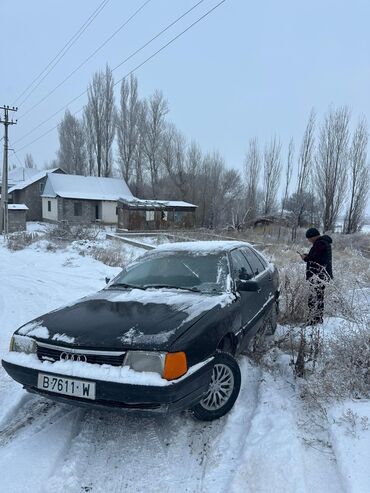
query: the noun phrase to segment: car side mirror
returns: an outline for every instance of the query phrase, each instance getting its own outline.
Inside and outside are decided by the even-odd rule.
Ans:
[[[253,280],[238,280],[236,284],[236,287],[238,291],[252,292],[260,292],[261,290],[260,286],[258,282]]]
[[[108,284],[109,283],[111,279],[109,277],[105,277],[105,283]]]

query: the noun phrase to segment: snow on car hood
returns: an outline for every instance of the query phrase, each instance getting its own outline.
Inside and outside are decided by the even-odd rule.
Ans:
[[[167,349],[173,341],[190,327],[210,310],[219,309],[233,302],[235,296],[231,293],[226,293],[214,295],[168,289],[126,290],[109,288],[77,301],[73,304],[51,312],[33,321],[18,329],[17,333],[56,344],[67,345],[72,344],[83,347],[118,348],[126,347],[156,349]]]

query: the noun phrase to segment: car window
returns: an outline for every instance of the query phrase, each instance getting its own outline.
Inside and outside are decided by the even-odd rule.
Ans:
[[[268,263],[264,257],[258,252],[254,250],[252,250],[253,252],[261,262],[265,270],[266,268],[267,270],[268,264]]]
[[[129,284],[138,287],[143,287],[147,288],[152,286],[163,285],[181,288],[196,288],[202,292],[223,292],[228,289],[228,280],[229,274],[226,254],[216,254],[198,255],[185,252],[167,252],[165,253],[145,255],[132,264],[126,267],[115,279],[111,286],[122,283]]]
[[[257,256],[251,249],[247,248],[243,248],[242,251],[251,267],[254,276],[258,275],[265,270],[265,267]]]
[[[253,272],[249,264],[243,254],[239,250],[235,250],[230,253],[231,257],[233,276],[234,279],[239,279],[248,280],[253,277]]]

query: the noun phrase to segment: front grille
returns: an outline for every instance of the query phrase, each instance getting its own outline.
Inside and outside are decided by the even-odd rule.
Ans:
[[[78,356],[82,357],[82,360],[88,363],[104,365],[105,364],[115,366],[122,366],[124,359],[125,353],[121,352],[106,354],[103,350],[101,353],[98,351],[91,352],[89,349],[85,353],[83,349],[79,350],[59,347],[53,348],[49,345],[43,345],[37,344],[37,355],[40,361],[49,361],[53,362],[61,360],[61,356],[63,353],[74,357],[76,361]]]

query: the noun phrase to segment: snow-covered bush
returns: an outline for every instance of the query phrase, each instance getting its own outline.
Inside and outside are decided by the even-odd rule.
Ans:
[[[370,331],[368,327],[344,322],[342,326],[337,329],[335,333],[325,340],[322,347],[319,363],[316,368],[316,371],[309,376],[304,384],[304,395],[314,400],[323,402],[340,399],[351,398],[370,398]]]
[[[116,267],[123,267],[133,260],[133,256],[128,254],[122,250],[121,246],[113,244],[113,245],[104,246],[100,245],[91,246],[88,250],[81,250],[79,255],[87,255],[91,256],[95,259],[109,266]]]
[[[8,249],[14,251],[23,249],[30,245],[39,239],[38,233],[29,232],[31,233],[25,232],[17,232],[15,233],[9,234],[6,241],[6,245]]]
[[[99,235],[102,229],[98,226],[93,226],[90,224],[71,224],[66,221],[64,221],[57,224],[56,227],[48,229],[45,236],[48,239],[54,241],[64,241],[89,240],[95,240]]]

